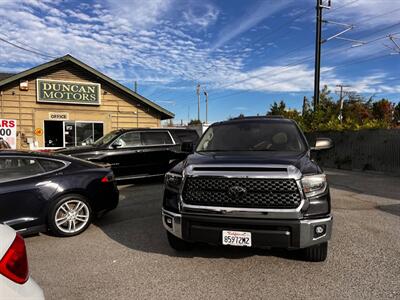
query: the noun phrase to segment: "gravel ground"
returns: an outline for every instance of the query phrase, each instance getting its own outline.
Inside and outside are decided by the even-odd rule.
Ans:
[[[145,183],[121,186],[121,201],[118,208],[99,220],[80,236],[69,238],[57,238],[43,234],[26,238],[31,274],[44,290],[47,299],[234,299],[238,298],[259,299],[284,298],[391,299],[400,299],[400,178],[333,170],[328,170],[333,202],[334,228],[327,261],[323,263],[302,262],[294,253],[251,249],[215,247],[202,245],[190,252],[183,254],[176,253],[169,247],[161,224],[160,211],[162,185],[158,183]]]

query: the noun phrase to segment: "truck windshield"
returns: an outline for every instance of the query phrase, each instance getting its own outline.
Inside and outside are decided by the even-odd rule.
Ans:
[[[281,151],[302,152],[306,150],[306,145],[300,132],[295,123],[271,121],[244,121],[242,122],[235,122],[211,126],[202,137],[200,142],[196,150],[198,152],[237,151]]]

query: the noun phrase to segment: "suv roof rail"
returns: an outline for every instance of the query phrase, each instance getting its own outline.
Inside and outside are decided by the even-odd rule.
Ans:
[[[231,120],[250,119],[261,119],[265,118],[274,119],[287,119],[284,116],[280,115],[265,115],[263,116],[244,116],[246,117],[241,116],[232,118]]]

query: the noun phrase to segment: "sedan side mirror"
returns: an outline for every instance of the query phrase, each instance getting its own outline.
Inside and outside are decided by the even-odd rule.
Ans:
[[[192,153],[194,149],[194,146],[192,142],[183,142],[181,146],[181,151],[184,152]]]
[[[317,138],[314,147],[311,147],[311,150],[316,151],[323,150],[327,150],[333,148],[334,145],[332,140],[329,138]]]
[[[112,144],[112,148],[114,148],[114,149],[122,147],[122,143],[119,141],[117,141]]]

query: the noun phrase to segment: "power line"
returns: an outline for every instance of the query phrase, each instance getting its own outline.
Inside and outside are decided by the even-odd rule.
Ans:
[[[390,14],[400,9],[398,9],[393,11],[371,17],[366,20],[363,22],[359,22],[354,25],[359,25],[363,23],[365,23],[365,21],[369,21],[378,17]],[[377,31],[374,31],[373,34],[379,33],[383,31],[399,25],[400,25],[400,22],[393,24],[383,28]],[[231,86],[237,83],[240,83],[246,81],[244,80],[239,80],[241,81],[236,81],[232,83],[218,87],[218,89]],[[363,44],[368,44],[385,38],[388,36],[383,36],[385,37],[380,37],[378,38],[365,43]],[[286,55],[296,50],[298,50],[298,48],[294,48],[296,49],[291,50],[283,55],[278,56],[278,58]],[[257,76],[249,77],[249,79],[252,79],[262,75],[266,75],[268,73],[263,73],[265,74],[260,74]],[[314,43],[311,43],[306,46],[307,47],[313,44]],[[289,65],[283,66],[285,67],[291,65],[290,63]],[[309,58],[312,57],[311,55]],[[371,34],[367,35],[368,36]],[[327,51],[330,52],[332,51]],[[301,63],[303,62],[302,60]]]
[[[252,76],[245,79],[233,82],[230,83],[222,86],[219,86],[218,89],[224,88],[235,85],[235,84],[244,82],[255,78],[259,78],[259,77],[264,75],[271,74],[270,72],[267,72]],[[314,56],[312,55],[309,56],[297,62],[285,65],[283,68],[291,67],[296,66],[310,59]],[[382,29],[378,31],[373,32],[373,34],[379,33],[380,32],[398,25],[400,25],[400,21],[399,23],[393,24]],[[388,36],[384,35],[386,36],[380,37],[365,43],[366,44],[368,44],[385,38]],[[329,50],[324,53],[330,53],[334,51],[338,50],[339,46]],[[352,49],[354,47],[347,49],[348,50]],[[368,36],[372,34],[367,35]]]
[[[274,29],[272,33],[268,33],[262,36],[254,41],[252,41],[252,44],[256,44],[261,41],[268,37],[272,36],[281,30],[289,27],[285,27],[292,24],[297,20],[305,15],[314,9],[313,7],[309,9],[308,9],[293,19],[289,21],[282,24],[275,29]],[[354,1],[347,3],[336,8],[333,8],[330,12],[339,10],[359,1],[360,0],[354,0]],[[204,74],[199,77],[198,81],[201,81],[209,70],[213,67],[215,67],[215,64],[213,64],[201,73]],[[305,47],[301,47],[293,49],[288,53],[290,53],[296,50],[298,50]],[[242,49],[245,47],[242,47],[238,49]],[[281,57],[283,56],[278,56]]]
[[[378,56],[367,59],[359,60],[361,61],[356,61],[349,63],[342,64],[342,65],[334,66],[332,66],[336,68],[347,67],[348,65],[352,65],[362,63],[369,61],[380,59],[382,58],[391,56],[390,54],[386,54],[384,55]],[[229,95],[222,95],[218,97],[213,98],[212,100],[218,100],[232,96],[244,93],[251,91],[251,89],[246,89],[248,90],[243,90],[228,94]],[[269,87],[276,85],[282,82],[281,80],[269,84]]]
[[[267,73],[262,73],[255,76],[252,76],[242,80],[233,82],[222,86],[216,87],[219,89],[230,86],[256,78],[260,77],[267,74],[271,74],[271,72],[265,72]],[[300,64],[312,58],[312,56],[304,58],[299,62],[292,63],[285,66],[277,72],[272,72],[272,74],[277,74],[281,73],[287,69],[288,67],[292,67]],[[375,15],[365,19],[361,22],[357,23],[353,25],[359,25],[361,24],[382,16],[389,15],[399,10],[400,8],[395,10],[377,15]],[[392,24],[372,33],[373,35],[378,33],[386,30],[393,27],[400,25],[400,21],[399,23]],[[287,56],[286,55],[297,50],[311,46],[314,43],[305,46],[297,47],[277,57]],[[384,36],[364,43],[364,45],[374,42],[378,40],[386,38],[388,36]],[[340,50],[339,47],[336,47],[325,52],[329,53],[333,51]],[[343,7],[347,6],[358,1],[358,0],[341,6]],[[217,97],[212,99],[215,100],[219,98]],[[337,10],[342,7],[339,7],[334,10]],[[365,37],[372,35],[368,34]],[[332,10],[328,12],[332,12]]]
[[[309,12],[312,9],[309,9],[305,11],[291,20],[282,24],[275,29],[271,32],[266,33],[268,34],[263,35],[259,38],[254,41],[252,41],[252,44],[256,44],[265,39],[268,37],[272,36],[278,32],[285,28],[287,28],[286,26],[290,25],[298,19],[300,18]],[[206,75],[208,71],[214,67],[216,67],[215,63],[211,63],[211,66],[207,67],[206,70],[202,71],[201,75],[198,80],[199,81],[201,81]],[[247,47],[247,45],[240,48],[236,51],[239,51]]]
[[[274,58],[274,59],[278,59],[285,56],[293,52],[307,48],[314,44],[314,42],[310,43],[302,46],[293,48],[287,52],[280,55]],[[396,9],[396,10],[373,16],[365,20],[362,21],[352,25],[358,25],[375,18],[387,15],[392,13],[395,12],[400,9]],[[326,13],[330,13],[341,9],[353,4],[359,1],[360,0],[355,0],[353,1],[345,4],[338,7],[333,8],[329,11]],[[298,16],[294,19],[281,25],[281,27],[288,24],[288,23],[292,23],[296,20],[301,17],[308,12],[314,8],[311,8]],[[237,83],[238,82],[234,82],[221,86],[219,86],[218,89],[231,86]],[[202,73],[206,72],[212,68],[216,64],[214,63],[204,71]],[[206,75],[204,74],[197,81],[192,77],[191,76],[192,81],[197,82],[198,82]],[[261,37],[261,39],[264,39],[268,34],[265,36]],[[253,77],[246,79],[249,80],[255,77]],[[242,80],[239,82],[243,82],[246,80]],[[398,24],[395,24],[391,26],[395,26]],[[181,75],[185,75],[182,72]]]
[[[361,0],[355,0],[350,2],[349,2],[338,7],[331,7],[333,8],[325,13],[325,14],[329,14],[333,12],[335,12],[341,9],[351,5]]]
[[[32,50],[16,44],[5,39],[0,37],[0,41],[2,41],[12,46],[25,51],[30,52],[34,54],[42,56],[42,57],[53,58],[53,59],[57,57],[55,57],[38,51]]]
[[[331,67],[337,68],[346,67],[350,65],[358,64],[383,58],[392,56],[388,54],[376,56],[375,55],[382,52],[383,51],[378,51],[378,52],[371,55],[366,58],[360,60],[344,63],[339,65],[333,66]],[[251,91],[253,89],[244,89],[246,90],[242,90],[238,91],[225,95],[218,96],[213,98],[212,101],[217,100],[244,93]],[[284,67],[280,70],[273,75],[276,75],[282,73],[289,67],[297,66],[293,64],[294,65]],[[282,82],[281,80],[274,82],[271,84],[269,84],[269,87],[278,84]],[[311,56],[306,58],[301,62],[302,64],[305,60],[309,60],[313,57]],[[329,52],[332,52],[338,50],[335,48],[329,50]],[[348,48],[345,50],[350,50],[354,48]],[[259,77],[262,75],[257,75],[259,76],[255,76],[255,77]],[[299,63],[296,64],[298,65]],[[326,72],[328,71],[323,71]]]

